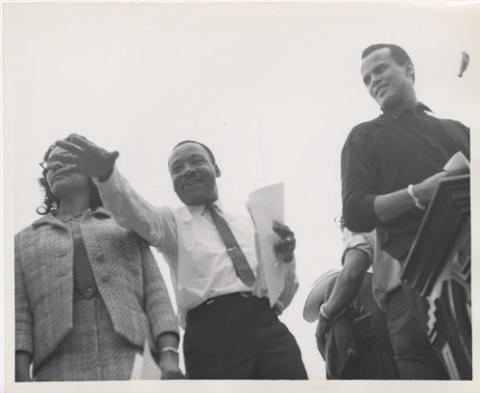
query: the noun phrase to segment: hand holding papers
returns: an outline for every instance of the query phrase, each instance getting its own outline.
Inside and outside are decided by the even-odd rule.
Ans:
[[[284,187],[283,183],[280,183],[262,188],[251,193],[247,204],[247,208],[251,216],[255,226],[257,255],[261,269],[261,273],[264,278],[268,291],[270,305],[273,306],[284,288],[285,284],[285,277],[288,268],[288,264],[280,260],[274,249],[275,245],[279,240],[279,235],[275,233],[272,227],[274,222],[283,223],[284,219]]]
[[[443,168],[443,171],[437,173],[425,179],[421,182],[413,186],[414,188],[412,191],[420,206],[427,206],[433,197],[437,189],[440,182],[448,177],[462,175],[469,173],[470,163],[462,152],[459,151],[451,157]],[[410,196],[411,194],[409,190]]]
[[[453,155],[444,167],[443,169],[448,172],[452,172],[457,171],[463,173],[468,173],[470,168],[470,164],[468,160],[465,156],[461,151],[459,151]]]

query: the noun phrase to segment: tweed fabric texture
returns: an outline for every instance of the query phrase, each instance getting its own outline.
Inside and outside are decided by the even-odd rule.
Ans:
[[[162,277],[155,260],[146,242],[133,232],[125,230],[118,225],[107,210],[99,208],[92,212],[88,210],[81,219],[80,227],[99,293],[111,318],[114,331],[134,345],[142,347],[146,339],[157,339],[159,335],[165,332],[178,332],[178,321],[173,309]],[[70,227],[52,215],[47,215],[17,234],[15,238],[15,283],[16,351],[25,351],[31,354],[33,359],[34,372],[53,351],[73,328],[73,240]],[[152,342],[152,350],[156,349]]]
[[[55,350],[42,364],[34,376],[35,381],[63,381],[86,380],[119,380],[130,379],[135,353],[141,351],[140,347],[134,345],[115,332],[105,304],[99,295],[89,299],[83,298],[79,293],[75,293],[73,304],[73,328]]]

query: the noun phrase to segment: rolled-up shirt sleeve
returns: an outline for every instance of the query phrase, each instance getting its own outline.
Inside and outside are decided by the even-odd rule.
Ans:
[[[342,234],[344,249],[342,256],[342,264],[343,266],[345,255],[349,250],[354,249],[361,251],[365,253],[371,265],[373,261],[373,233],[358,233],[350,231],[348,228],[343,228]]]
[[[110,177],[104,182],[95,181],[106,209],[110,211],[119,225],[129,230],[133,230],[151,245],[157,248],[162,252],[171,254],[176,252],[177,248],[177,230],[173,210],[168,207],[158,207],[153,205],[146,200],[137,192],[132,187],[125,177],[122,176],[116,167],[115,167]]]
[[[367,128],[360,125],[353,129],[347,139],[342,150],[341,159],[342,196],[343,210],[343,216],[346,226],[351,230],[355,232],[371,232],[379,223],[374,210],[374,201],[377,195],[376,182],[380,168],[379,159],[375,151],[375,139]]]

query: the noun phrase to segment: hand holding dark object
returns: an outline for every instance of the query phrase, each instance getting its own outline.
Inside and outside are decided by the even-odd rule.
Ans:
[[[58,140],[55,144],[68,152],[68,154],[57,154],[51,157],[51,161],[56,161],[62,163],[63,167],[57,172],[63,175],[67,175],[71,173],[80,173],[87,176],[97,178],[101,181],[106,181],[113,171],[115,161],[119,155],[118,151],[110,152],[98,146],[81,135],[75,134],[71,134],[64,140]]]
[[[292,261],[294,252],[296,246],[296,242],[294,234],[289,227],[276,221],[274,221],[272,228],[273,230],[281,239],[274,244],[274,249],[275,253],[283,259],[287,263]]]

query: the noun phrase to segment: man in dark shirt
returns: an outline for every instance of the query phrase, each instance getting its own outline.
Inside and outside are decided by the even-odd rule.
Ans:
[[[380,106],[383,113],[375,119],[358,125],[349,134],[342,151],[342,184],[343,216],[347,227],[356,232],[367,232],[376,228],[381,247],[400,262],[404,261],[418,229],[425,210],[441,180],[457,173],[443,172],[443,167],[456,152],[461,151],[469,158],[469,129],[457,121],[438,119],[428,114],[430,108],[417,101],[414,86],[415,75],[413,64],[407,53],[399,46],[387,44],[378,44],[368,47],[362,54],[361,76],[370,94]],[[426,306],[415,294],[405,288],[399,287],[387,294],[386,309],[390,334],[400,375],[406,379],[439,379],[447,377],[444,370],[427,340],[409,305],[412,298],[422,308]]]

